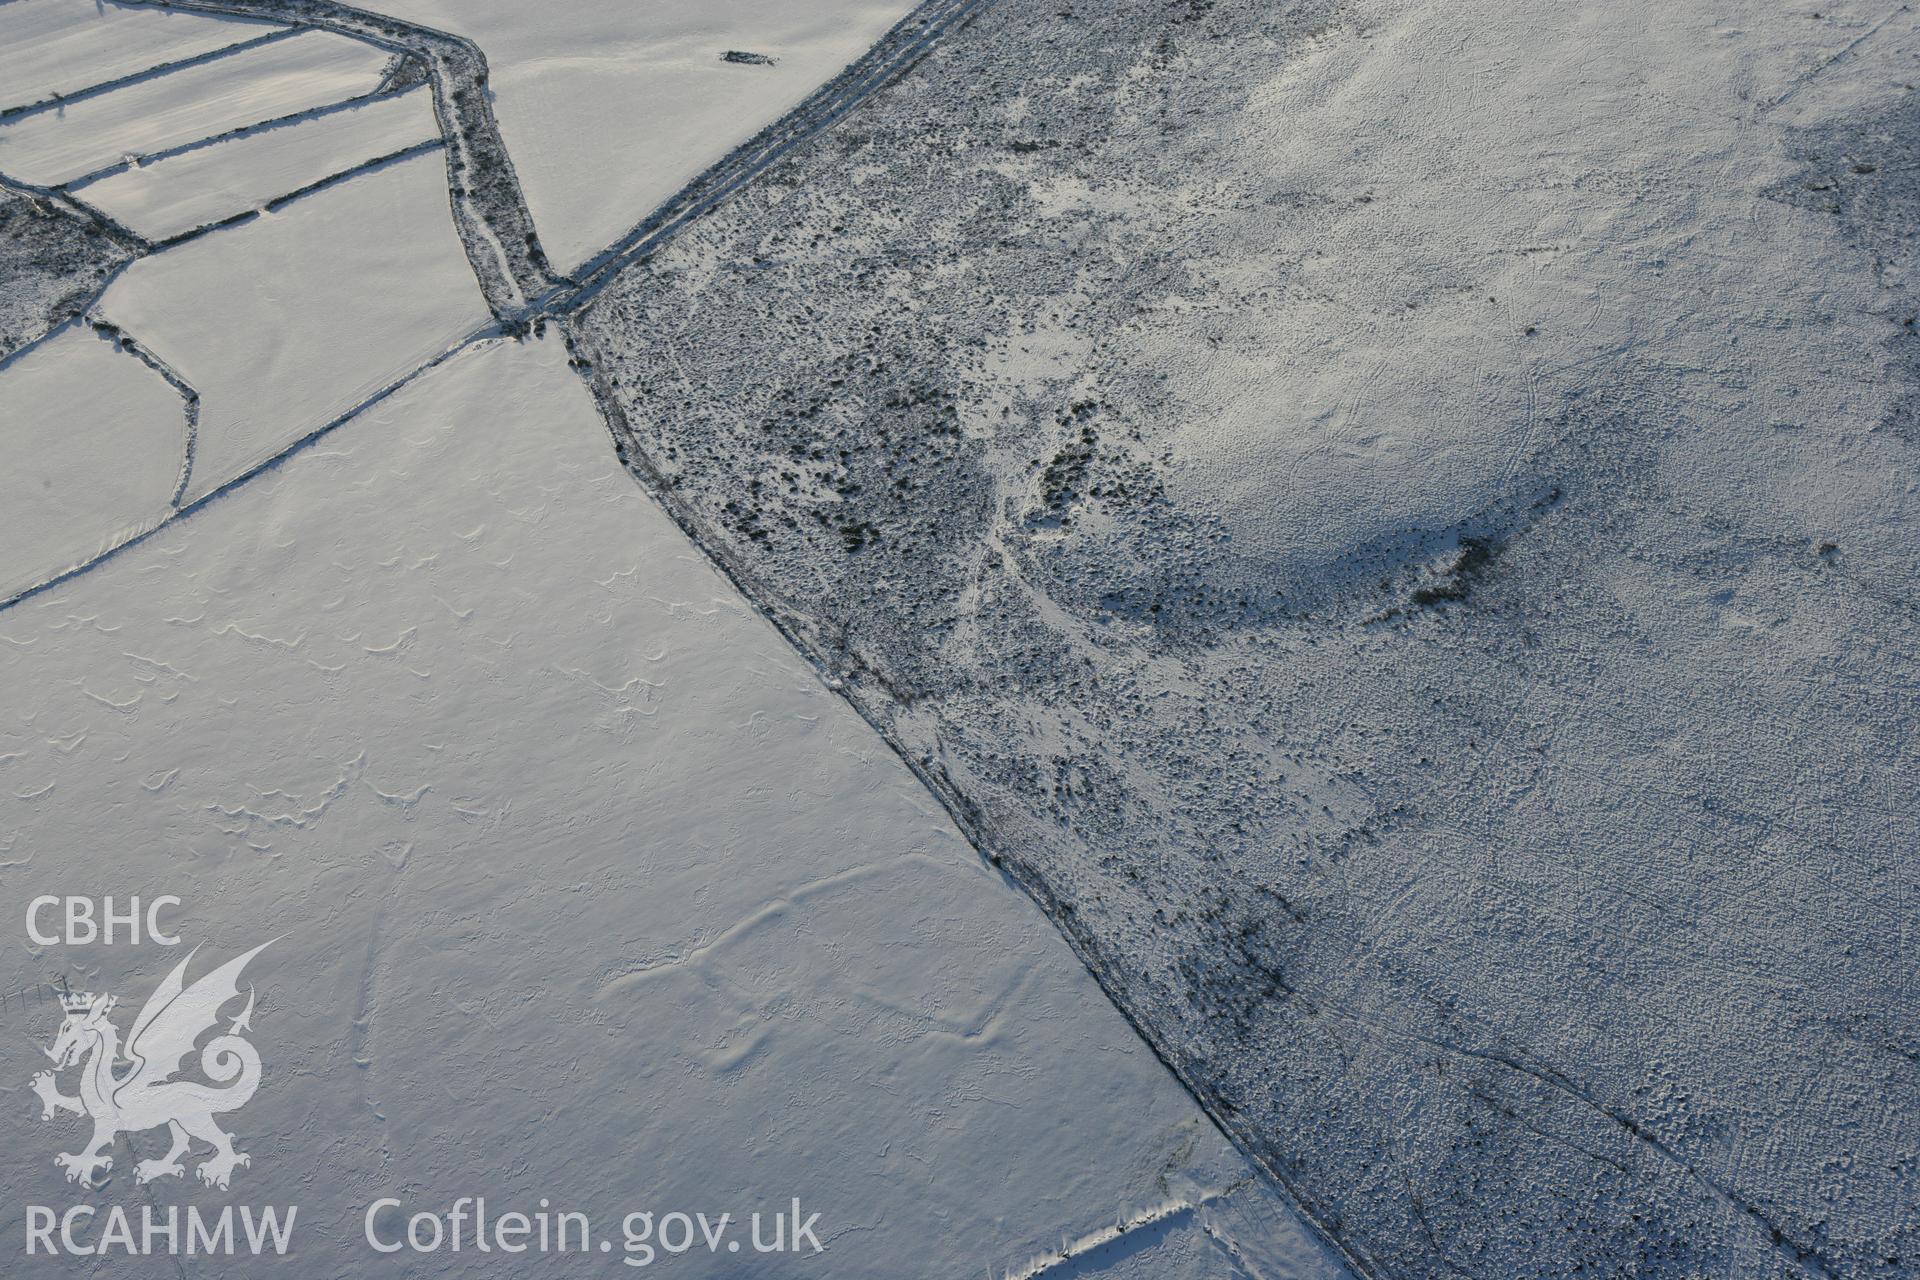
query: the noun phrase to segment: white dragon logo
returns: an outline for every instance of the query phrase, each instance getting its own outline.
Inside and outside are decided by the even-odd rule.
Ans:
[[[262,1068],[257,1050],[239,1033],[250,1030],[255,997],[249,987],[246,1008],[200,1050],[200,1068],[214,1084],[174,1079],[204,1033],[218,1024],[221,1007],[239,996],[238,980],[243,968],[270,943],[257,947],[186,986],[183,978],[192,954],[180,962],[159,985],[135,1018],[123,1054],[117,1029],[109,1018],[117,998],[89,993],[62,995],[65,1018],[48,1055],[57,1067],[36,1074],[31,1085],[42,1101],[44,1122],[62,1111],[93,1118],[93,1136],[81,1152],[54,1156],[69,1181],[87,1181],[112,1168],[111,1151],[117,1136],[166,1125],[172,1145],[163,1157],[135,1163],[137,1183],[184,1174],[183,1158],[195,1138],[215,1148],[194,1170],[208,1186],[227,1189],[234,1167],[251,1164],[249,1156],[234,1149],[231,1136],[214,1123],[213,1116],[239,1109],[255,1095]],[[81,1064],[78,1097],[60,1093],[55,1073]],[[132,1067],[117,1075],[115,1065],[124,1058]]]

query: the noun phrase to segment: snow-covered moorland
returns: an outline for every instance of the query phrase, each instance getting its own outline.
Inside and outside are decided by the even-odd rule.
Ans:
[[[1207,0],[454,4],[431,0],[0,0],[0,930],[40,894],[177,895],[176,931],[224,960],[274,936],[230,1031],[260,1045],[262,1089],[229,1123],[252,1159],[170,1161],[152,1129],[68,1156],[116,1091],[65,1099],[44,1072],[65,986],[115,992],[131,1012],[176,955],[10,934],[0,989],[14,1054],[1,1064],[0,1250],[29,1240],[46,1206],[302,1205],[289,1274],[575,1274],[624,1261],[613,1226],[629,1210],[744,1213],[805,1200],[829,1248],[766,1273],[1068,1277],[1903,1277],[1917,1262],[1912,750],[1918,19],[1908,7]],[[479,1194],[499,1213],[550,1200],[591,1213],[607,1253],[381,1254],[362,1213],[380,1197],[438,1213]],[[719,1246],[671,1258],[675,1274],[739,1275]],[[177,1262],[186,1275],[257,1275],[245,1255]],[[32,1272],[94,1273],[101,1259],[42,1249]]]
[[[1900,6],[1432,4],[1408,0],[1280,6],[1220,4],[996,5],[858,114],[599,294],[575,333],[637,471],[844,687],[990,851],[1018,874],[1189,1083],[1366,1273],[1396,1276],[1875,1276],[1913,1273],[1920,1127],[1913,969],[1914,400],[1915,14]]]

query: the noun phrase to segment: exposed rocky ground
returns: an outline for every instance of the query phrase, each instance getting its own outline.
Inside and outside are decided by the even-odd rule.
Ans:
[[[0,188],[0,359],[83,311],[116,268],[134,256],[99,225],[48,197]]]
[[[1886,342],[1899,392],[1883,424],[1910,445],[1920,445],[1920,282],[1914,275],[1920,264],[1920,95],[1907,94],[1885,108],[1859,113],[1830,126],[1799,131],[1790,146],[1802,169],[1769,192],[1770,197],[1818,216],[1830,217],[1869,262],[1889,301],[1890,334]]]
[[[913,72],[604,290],[570,330],[630,467],[895,743],[988,851],[1022,879],[1164,1056],[1365,1274],[1385,1276],[1896,1276],[1916,1271],[1920,1018],[1912,993],[1914,583],[1910,108],[1788,127],[1766,117],[1765,96],[1848,42],[1847,16],[1741,11],[1750,32],[1641,4],[1508,22],[1500,7],[1115,3],[989,6]]]

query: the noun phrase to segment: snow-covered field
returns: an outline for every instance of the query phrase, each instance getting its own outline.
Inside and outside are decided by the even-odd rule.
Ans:
[[[1,1273],[604,1275],[642,1261],[623,1214],[762,1214],[804,1203],[825,1253],[645,1246],[672,1274],[1182,1280],[1611,1276],[1883,1280],[1918,1260],[1913,744],[1920,21],[1905,5],[1417,0],[773,3],[244,0],[0,0],[0,923]],[[299,1204],[291,1256],[87,1257],[44,1214]],[[125,1085],[28,1046],[108,1034],[140,1081],[204,992],[134,1018],[190,946],[195,976],[272,938],[225,1002],[202,1084]],[[577,1209],[594,1224],[585,1250],[384,1252],[372,1240],[479,1195],[499,1214]],[[39,938],[41,896],[169,897],[180,948]],[[187,1103],[258,1049],[259,1095],[217,1118],[252,1162],[227,1161]],[[193,1132],[185,1168],[164,1154],[169,1114]],[[116,993],[119,1012],[61,1005],[77,989]],[[85,1155],[89,1116],[130,1130]]]
[[[15,110],[138,75],[154,67],[198,57],[280,31],[282,27],[173,11],[115,5],[81,6],[70,0],[13,0],[0,6],[0,110]]]
[[[373,92],[391,55],[378,48],[323,32],[299,32],[166,74],[139,80],[113,91],[47,107],[0,123],[0,171],[23,183],[50,185],[68,182],[119,162],[124,156],[151,153],[263,121],[289,116],[335,100]]]
[[[181,395],[143,362],[84,328],[69,328],[8,367],[0,407],[0,448],[13,463],[0,472],[0,543],[8,552],[0,570],[0,597],[11,595],[48,575],[89,561],[101,551],[168,517],[188,448],[187,426]]]
[[[197,498],[244,473],[462,340],[487,322],[486,310],[447,214],[443,161],[435,153],[381,167],[264,216],[135,263],[107,290],[96,311],[128,331],[172,365],[202,397],[199,437],[187,496]]]
[[[79,197],[150,241],[165,240],[255,210],[282,197],[374,161],[440,138],[428,91],[423,89],[371,100],[215,145],[205,146],[132,167],[74,187]]]

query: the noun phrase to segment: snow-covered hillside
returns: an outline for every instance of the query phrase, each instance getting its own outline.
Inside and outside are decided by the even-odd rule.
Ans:
[[[1911,931],[1915,536],[1913,87],[1920,23],[1904,6],[1371,3],[995,6],[860,113],[601,293],[577,333],[638,470],[1032,890],[1203,1099],[1373,1275],[1874,1276],[1912,1273],[1920,1125]]]
[[[444,3],[440,0],[0,0],[0,930],[2,1256],[7,1274],[576,1275],[661,1263],[675,1274],[1097,1278],[1903,1277],[1920,1260],[1920,1009],[1913,996],[1916,331],[1920,19],[1904,4],[1241,0]],[[88,1255],[73,1222],[298,1204],[289,1257]],[[408,1214],[468,1224],[485,1213],[584,1212],[592,1242],[525,1252],[407,1246]],[[41,934],[66,897],[165,900],[179,949]],[[758,1255],[743,1221],[801,1202],[826,1249]],[[632,1238],[633,1212],[732,1215],[736,1235]],[[272,938],[239,985],[172,986],[183,955],[194,978]],[[163,1069],[212,1034],[182,1081]]]

